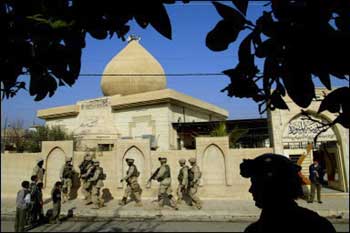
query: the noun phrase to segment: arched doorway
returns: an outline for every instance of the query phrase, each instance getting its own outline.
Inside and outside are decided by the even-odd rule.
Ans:
[[[203,163],[203,177],[205,185],[225,185],[225,164],[224,155],[220,149],[215,145],[209,145],[204,152]]]
[[[141,186],[144,186],[145,184],[145,180],[144,182],[145,176],[145,161],[143,153],[136,147],[134,146],[127,150],[123,157],[122,165],[123,167],[122,172],[123,170],[122,177],[125,177],[126,173],[128,169],[128,166],[125,160],[126,158],[130,158],[134,159],[134,163],[137,167],[137,168],[140,173],[139,179],[138,180]]]
[[[45,175],[46,173],[45,184],[45,190],[49,190],[50,191],[54,185],[55,181],[60,181],[60,171],[65,162],[65,155],[64,151],[60,148],[56,147],[49,153],[46,160],[46,164],[45,166],[46,170]]]
[[[343,170],[343,166],[341,156],[342,156],[338,141],[340,140],[334,130],[331,128],[322,133],[318,136],[316,144],[314,143],[314,139],[320,130],[322,124],[317,122],[330,123],[327,119],[323,117],[312,115],[311,119],[305,116],[298,114],[287,124],[283,134],[283,143],[284,153],[288,155],[291,159],[296,161],[301,155],[309,143],[313,143],[313,150],[310,156],[306,157],[302,165],[304,175],[308,176],[308,166],[312,163],[313,159],[317,159],[326,171],[323,177],[325,186],[329,188],[338,190],[345,191],[345,185]]]

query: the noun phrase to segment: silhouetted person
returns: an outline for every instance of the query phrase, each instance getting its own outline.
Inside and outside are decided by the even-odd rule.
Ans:
[[[249,190],[252,193],[256,206],[262,209],[260,217],[258,221],[248,226],[245,230],[245,232],[332,232],[336,232],[333,226],[326,218],[319,216],[316,212],[298,206],[295,200],[302,196],[301,178],[297,174],[302,168],[295,164],[285,156],[274,154],[264,154],[252,160],[250,159],[244,159],[240,166],[241,175],[246,178],[251,178],[251,186]]]
[[[317,197],[318,203],[322,204],[321,197],[321,190],[322,184],[323,170],[317,160],[314,160],[312,164],[309,166],[309,178],[311,182],[311,190],[309,198],[308,203],[312,203],[314,201],[315,191],[316,189],[317,191]]]
[[[24,181],[21,183],[22,189],[18,191],[16,199],[16,207],[15,226],[15,232],[24,232],[24,228],[26,223],[26,217],[28,210],[28,209],[30,202],[30,196],[29,185],[30,185],[29,181]],[[27,198],[28,193],[29,194],[29,198]]]

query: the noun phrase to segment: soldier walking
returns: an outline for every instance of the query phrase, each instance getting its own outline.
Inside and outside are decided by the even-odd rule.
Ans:
[[[104,206],[104,202],[102,198],[101,200],[100,194],[100,190],[104,185],[103,180],[105,180],[106,176],[103,172],[103,168],[101,166],[100,168],[100,163],[99,161],[94,159],[93,162],[93,163],[95,167],[92,177],[87,181],[91,182],[92,188],[91,192],[92,202],[93,202],[95,206],[94,209],[98,209]]]
[[[63,199],[63,203],[64,203],[69,200],[70,200],[69,196],[71,192],[73,176],[74,176],[74,171],[75,173],[72,163],[72,157],[68,157],[66,158],[66,162],[62,167],[60,173],[60,178],[63,185],[62,188]]]
[[[79,166],[80,171],[80,175],[82,182],[82,192],[84,196],[84,200],[86,200],[86,204],[90,204],[91,202],[91,182],[88,181],[89,179],[93,174],[93,172],[95,168],[92,161],[92,157],[91,155],[87,153],[84,157],[84,159],[80,165]]]
[[[179,162],[180,167],[181,167],[179,171],[178,178],[179,186],[178,184],[177,193],[178,198],[177,200],[177,204],[180,204],[183,200],[184,193],[185,194],[187,194],[188,182],[188,172],[189,168],[186,164],[186,160],[184,159],[180,159]]]
[[[200,209],[202,208],[202,203],[198,196],[197,197],[198,186],[199,188],[199,183],[201,176],[201,172],[199,167],[196,163],[196,159],[195,158],[191,158],[188,160],[191,166],[191,167],[189,170],[189,195],[191,199],[192,203],[194,203],[197,208]]]
[[[42,158],[38,158],[40,159],[37,159],[37,163],[33,169],[32,175],[38,176],[37,177],[37,182],[44,182],[44,177],[45,169],[43,168],[44,160]]]
[[[171,173],[169,165],[166,164],[168,158],[160,157],[158,159],[160,162],[161,166],[156,170],[148,181],[149,184],[152,179],[159,181],[158,199],[159,205],[160,208],[164,206],[164,203],[165,199],[169,199],[170,203],[171,206],[176,210],[178,210],[176,203],[172,194],[171,181]]]
[[[126,181],[127,183],[127,187],[126,187],[124,195],[122,199],[119,203],[121,205],[126,205],[127,201],[127,199],[129,196],[135,200],[136,204],[136,206],[142,206],[141,198],[142,190],[138,182],[138,178],[140,174],[135,164],[134,163],[134,159],[128,158],[126,158],[126,161],[129,167],[127,171],[127,173],[125,177],[120,180],[120,182]]]

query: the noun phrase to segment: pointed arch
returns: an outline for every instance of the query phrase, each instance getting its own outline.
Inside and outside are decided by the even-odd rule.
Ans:
[[[65,162],[66,153],[64,151],[61,147],[57,146],[54,146],[47,155],[45,160],[45,164],[44,169],[45,167],[45,173],[44,186],[46,190],[50,190],[53,186],[55,182],[60,180],[60,171]]]
[[[203,179],[205,184],[210,185],[225,185],[226,183],[226,174],[225,157],[223,152],[219,146],[214,143],[210,143],[204,150],[202,164],[203,162]]]

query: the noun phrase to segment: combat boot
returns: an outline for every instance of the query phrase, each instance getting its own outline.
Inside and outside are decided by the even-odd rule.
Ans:
[[[127,199],[126,197],[123,197],[122,200],[120,200],[118,204],[123,206],[126,205]]]

